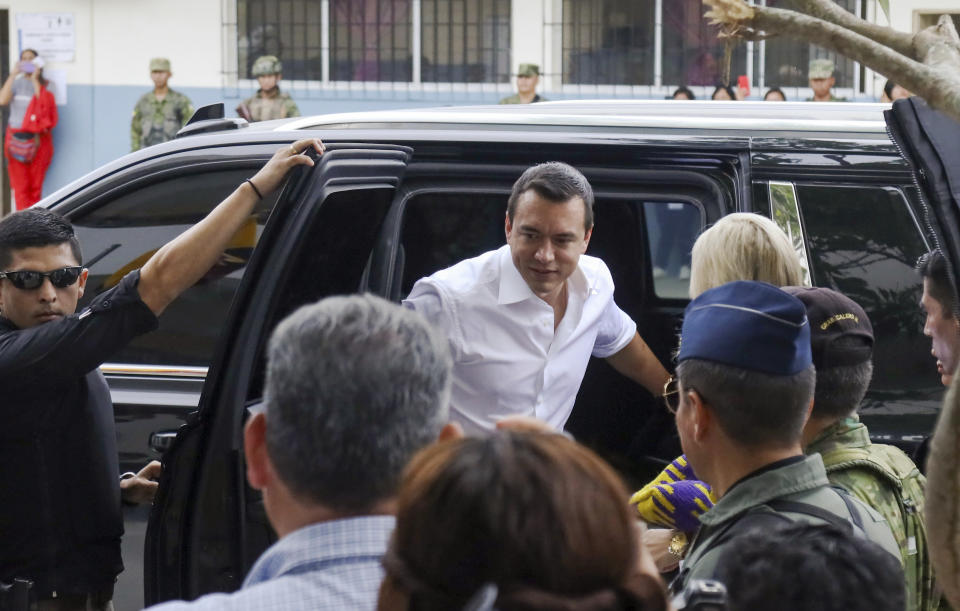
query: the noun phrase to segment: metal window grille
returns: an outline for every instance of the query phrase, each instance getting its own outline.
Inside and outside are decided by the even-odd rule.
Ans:
[[[564,0],[562,7],[562,52],[563,82],[570,84],[613,84],[646,85],[652,84],[654,75],[655,19],[655,0]]]
[[[851,60],[834,52],[815,45],[783,37],[778,37],[765,40],[764,45],[764,84],[768,87],[808,87],[807,73],[810,60],[824,58],[833,60],[835,65],[834,75],[836,88],[853,88],[855,85],[857,65]],[[766,0],[766,6],[788,9],[795,9],[801,3],[796,0]],[[857,0],[833,0],[846,10],[856,14],[858,5]]]
[[[421,0],[421,81],[426,82],[482,82],[501,83],[510,81],[510,0]]]
[[[322,79],[321,4],[318,0],[237,0],[237,50],[238,72],[240,78],[252,78],[251,69],[256,59],[263,55],[275,55],[282,61],[284,78],[295,80],[318,80]]]
[[[406,82],[412,80],[411,0],[330,0],[330,78],[336,81],[361,81]]]
[[[662,3],[662,37],[663,43],[662,63],[663,84],[671,86],[715,86],[721,84],[736,86],[738,76],[747,74],[747,46],[742,42],[733,42],[729,79],[725,79],[724,71],[725,53],[725,43],[718,38],[716,27],[710,25],[704,15],[706,8],[701,0],[669,0]]]

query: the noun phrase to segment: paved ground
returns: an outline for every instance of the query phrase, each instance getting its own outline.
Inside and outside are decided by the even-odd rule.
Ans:
[[[136,611],[143,608],[143,559],[144,541],[150,505],[146,504],[134,507],[124,506],[125,534],[122,543],[122,551],[125,568],[124,572],[120,574],[114,594],[114,606],[116,611]]]

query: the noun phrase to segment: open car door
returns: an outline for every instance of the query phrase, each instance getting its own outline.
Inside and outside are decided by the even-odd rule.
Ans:
[[[147,531],[144,558],[145,602],[147,606],[171,599],[192,599],[209,592],[237,590],[254,560],[276,538],[266,519],[260,495],[246,484],[242,445],[242,427],[250,410],[262,401],[265,345],[275,324],[297,307],[330,295],[364,291],[368,263],[383,221],[413,151],[404,146],[326,143],[326,152],[312,168],[298,167],[288,180],[267,223],[234,299],[208,374],[199,405],[164,456],[164,468]]]

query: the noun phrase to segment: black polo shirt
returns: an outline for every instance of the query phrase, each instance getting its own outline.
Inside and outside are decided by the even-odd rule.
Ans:
[[[157,318],[140,298],[137,289],[139,270],[127,274],[116,287],[98,296],[81,312],[27,329],[19,329],[8,319],[0,317],[0,580],[7,581],[15,577],[33,579],[39,597],[51,596],[52,592],[91,592],[110,587],[123,567],[120,554],[120,538],[123,533],[114,414],[109,389],[98,367],[135,336],[157,328]]]

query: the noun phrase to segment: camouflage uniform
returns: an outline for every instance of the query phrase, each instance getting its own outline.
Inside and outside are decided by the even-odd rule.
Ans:
[[[500,100],[499,104],[523,104],[519,94],[514,94],[514,95],[506,97]],[[538,94],[536,94],[530,103],[544,102],[549,100],[542,97]]]
[[[269,93],[259,89],[256,94],[247,99],[243,103],[249,111],[253,122],[301,116],[298,107],[287,93],[282,93],[277,86]]]
[[[700,516],[701,526],[690,545],[679,574],[671,585],[673,593],[681,592],[692,579],[714,579],[718,562],[731,541],[736,540],[734,525],[749,513],[754,518],[759,514],[776,514],[790,520],[819,524],[825,521],[812,515],[785,510],[778,511],[771,506],[781,501],[811,505],[843,519],[850,519],[851,515],[840,493],[831,488],[820,456],[812,455],[800,460],[775,466],[742,480],[728,490],[710,510]],[[899,549],[888,525],[881,515],[856,499],[847,498],[859,510],[865,536],[899,558]]]
[[[876,510],[886,519],[900,548],[907,582],[908,610],[927,611],[942,608],[948,608],[935,588],[927,547],[924,519],[924,492],[926,480],[911,460],[900,450],[893,446],[871,443],[867,429],[855,415],[841,420],[821,432],[807,448],[807,454],[818,453],[822,456],[830,482],[844,489]]]
[[[145,94],[139,99],[134,109],[131,124],[131,150],[135,151],[141,148],[172,140],[176,134],[190,118],[194,111],[190,99],[182,94],[170,89],[162,100],[157,100],[152,91]]]

